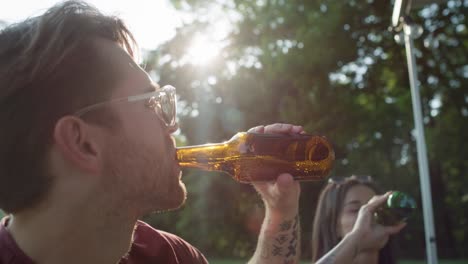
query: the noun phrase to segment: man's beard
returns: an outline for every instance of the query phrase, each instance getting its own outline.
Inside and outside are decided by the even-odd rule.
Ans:
[[[185,185],[179,181],[179,175],[175,174],[173,157],[168,152],[168,146],[159,146],[140,144],[136,142],[130,142],[129,138],[115,137],[116,139],[109,147],[105,155],[104,179],[108,185],[105,189],[110,192],[107,194],[114,196],[110,201],[114,201],[119,208],[127,210],[139,217],[152,212],[159,211],[164,211],[178,208],[184,204],[186,197],[186,192]]]

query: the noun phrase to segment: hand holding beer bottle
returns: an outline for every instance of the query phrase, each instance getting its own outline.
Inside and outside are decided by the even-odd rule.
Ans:
[[[405,221],[413,214],[416,209],[416,201],[412,197],[405,193],[398,191],[393,191],[388,197],[386,203],[385,203],[375,211],[374,216],[376,222],[382,225],[388,226],[395,225]]]
[[[299,181],[295,181],[291,174],[279,171],[272,181],[254,181],[253,185],[261,196],[265,206],[265,215],[255,253],[249,263],[298,263],[300,256],[300,226],[298,212],[300,189]],[[287,135],[293,136],[304,134],[303,127],[286,124],[274,124],[272,125],[254,127],[248,130],[249,133]]]
[[[266,209],[276,214],[278,213],[287,215],[290,217],[295,217],[298,210],[298,203],[300,192],[300,186],[298,182],[295,182],[293,176],[283,171],[279,171],[275,177],[276,180],[271,182],[261,182],[263,181],[252,182],[257,191],[261,194],[262,198],[267,206]],[[297,126],[286,124],[272,124],[274,125],[258,126],[247,131],[251,133],[264,134],[289,135],[291,136],[304,134],[304,130],[301,126]]]
[[[349,235],[357,237],[356,242],[359,242],[358,249],[362,251],[369,250],[377,250],[383,247],[387,243],[389,236],[397,233],[406,226],[405,222],[394,223],[388,226],[375,223],[374,213],[384,206],[392,192],[387,192],[386,194],[373,197],[368,203],[360,208],[357,220],[352,231]]]
[[[379,221],[385,217],[381,213],[377,219],[375,213],[381,209],[386,207],[385,203],[392,204],[396,201],[402,201],[401,194],[397,193],[387,192],[386,194],[374,196],[367,204],[361,206],[356,220],[351,231],[345,234],[331,250],[327,249],[328,251],[318,259],[314,260],[315,264],[335,263],[339,264],[343,263],[374,263],[373,260],[377,260],[382,248],[387,244],[390,236],[398,233],[406,226],[406,222],[392,222],[392,225],[384,225]],[[398,219],[402,220],[409,215],[405,212],[404,217]],[[404,208],[408,207],[405,201]],[[390,224],[388,221],[384,224]],[[389,199],[390,195],[393,197]]]
[[[235,180],[245,183],[252,183],[260,195],[265,205],[265,216],[260,233],[256,251],[249,263],[298,263],[300,254],[300,241],[298,209],[300,190],[299,181],[308,180],[323,180],[330,172],[334,159],[334,152],[330,143],[322,136],[307,135],[301,126],[277,123],[265,126],[258,126],[237,134],[227,142],[185,147],[179,147],[176,154],[180,167],[196,168],[211,171],[222,171],[232,176]]]
[[[334,159],[334,152],[330,143],[325,137],[305,134],[301,127],[285,124],[273,124],[265,127],[261,126],[251,129],[247,132],[240,132],[226,142],[177,148],[177,159],[181,167],[196,168],[204,170],[225,172],[240,182],[246,183],[262,181],[274,181],[280,173],[289,173],[298,181],[322,180],[327,176],[331,169]]]

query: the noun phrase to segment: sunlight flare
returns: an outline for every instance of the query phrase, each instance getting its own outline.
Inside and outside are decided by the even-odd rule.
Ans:
[[[190,45],[187,50],[187,54],[189,63],[196,65],[205,65],[212,61],[216,57],[220,54],[222,47],[220,43],[207,35],[197,34],[193,39]]]

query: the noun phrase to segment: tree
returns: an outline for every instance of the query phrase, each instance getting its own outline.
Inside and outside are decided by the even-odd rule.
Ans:
[[[288,1],[282,0],[260,1],[240,1],[173,0],[174,5],[181,11],[192,15],[192,20],[178,30],[174,38],[150,53],[145,62],[147,71],[156,76],[160,83],[170,83],[177,87],[181,102],[180,124],[187,144],[196,144],[223,140],[254,125],[281,122],[301,124],[310,132],[325,135],[334,142],[338,158],[331,175],[370,174],[387,189],[398,189],[420,197],[411,101],[404,49],[393,40],[394,34],[389,29],[392,4],[384,1],[326,1]],[[417,59],[427,140],[439,252],[440,257],[466,257],[464,250],[468,245],[468,181],[466,177],[468,164],[468,151],[462,144],[468,139],[466,134],[468,113],[468,69],[466,56],[468,31],[465,25],[467,2],[452,0],[443,5],[430,5],[412,14],[412,18],[425,29],[422,37],[416,41]],[[253,252],[258,223],[260,201],[251,186],[237,184],[226,176],[196,172],[190,172],[187,178],[190,199],[185,209],[167,216],[156,216],[148,219],[153,223],[185,236],[209,254],[215,254],[244,257]],[[224,21],[228,21],[232,31],[222,40],[223,47],[219,55],[206,65],[192,64],[185,51],[193,38],[210,30]],[[301,215],[303,230],[303,256],[310,257],[311,224],[318,192],[324,182],[316,183],[304,183],[301,199]],[[419,257],[424,255],[424,229],[420,210],[399,240],[402,256]]]

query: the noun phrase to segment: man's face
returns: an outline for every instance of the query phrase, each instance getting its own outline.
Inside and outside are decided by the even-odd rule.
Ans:
[[[185,186],[180,180],[180,169],[175,159],[175,144],[170,134],[174,131],[167,128],[155,111],[147,107],[145,100],[140,102],[116,104],[110,106],[119,121],[117,129],[108,132],[103,153],[104,166],[104,175],[102,183],[112,202],[117,206],[131,210],[135,210],[135,215],[140,215],[155,211],[172,209],[180,207],[185,200],[186,194]],[[158,88],[152,82],[144,70],[140,68],[126,52],[116,44],[109,41],[101,40],[98,45],[106,59],[119,73],[117,77],[118,83],[111,98],[122,98],[152,91]]]

